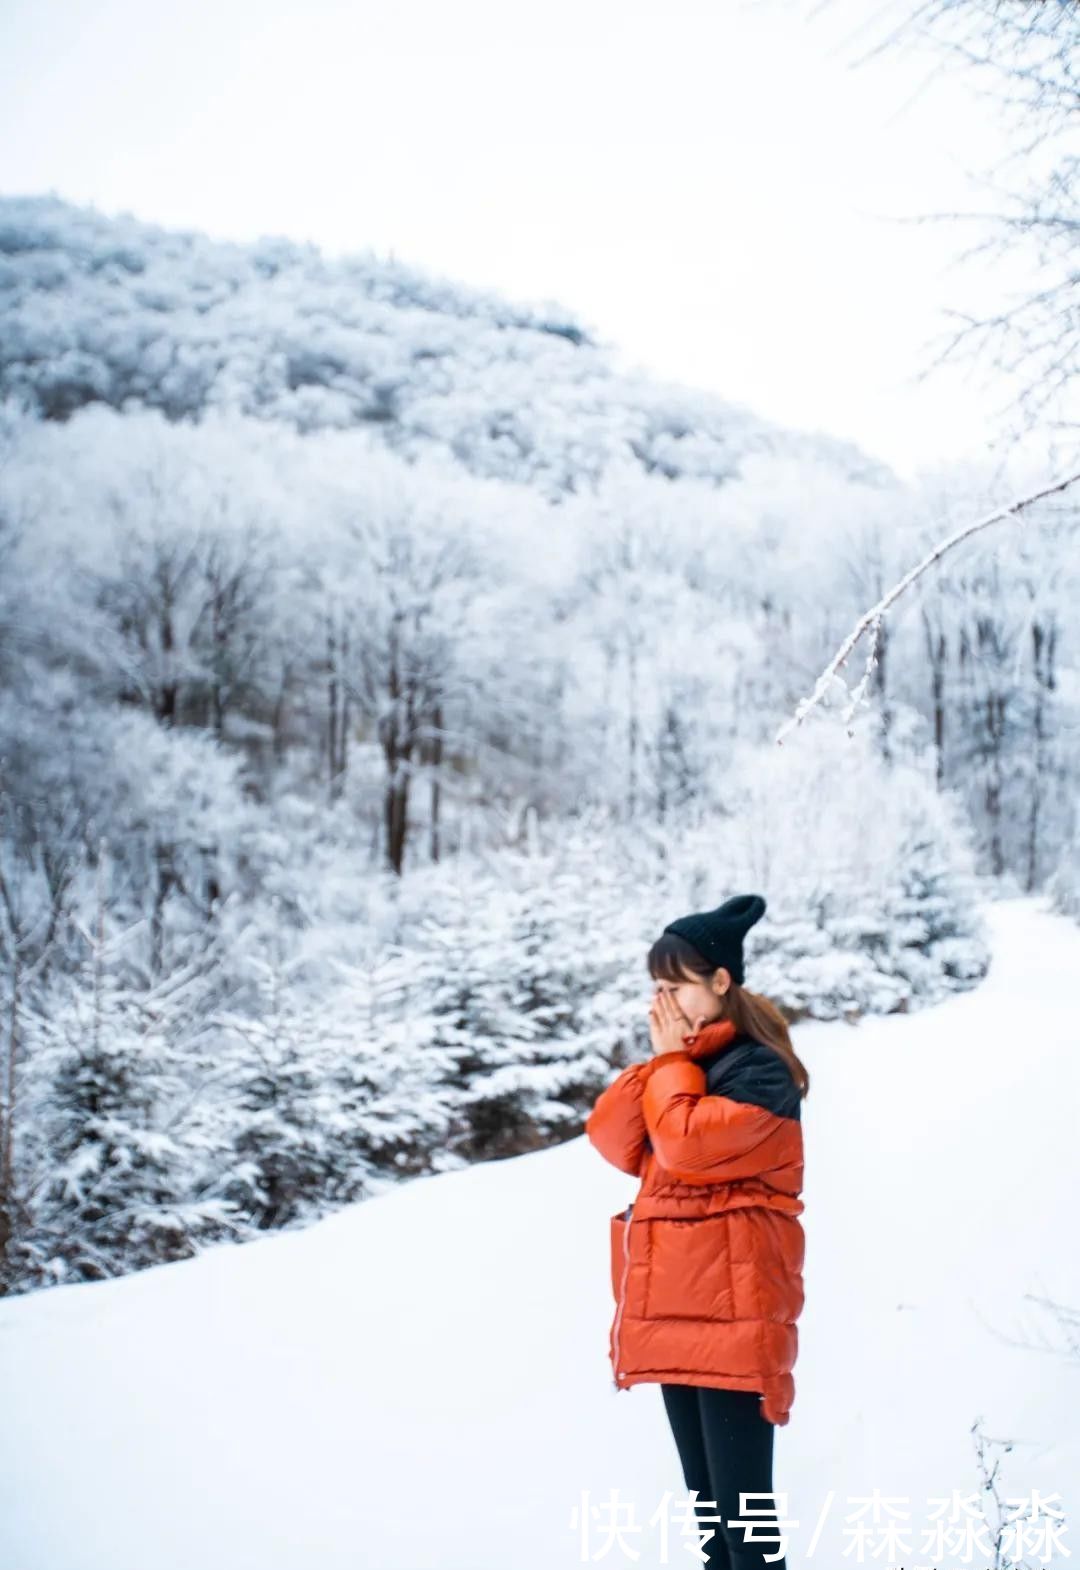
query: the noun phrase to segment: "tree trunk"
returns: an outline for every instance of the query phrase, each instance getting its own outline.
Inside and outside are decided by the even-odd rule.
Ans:
[[[922,618],[931,673],[932,719],[936,762],[935,777],[938,790],[943,788],[945,776],[945,676],[947,652],[947,643],[944,631],[939,629],[936,635],[924,610]]]
[[[1047,627],[1037,619],[1032,623],[1032,639],[1034,674],[1033,744],[1032,748],[1033,764],[1029,813],[1025,891],[1033,893],[1040,883],[1039,853],[1039,836],[1041,823],[1042,783],[1047,761],[1047,735],[1046,712],[1049,695],[1056,687],[1055,669],[1056,629],[1052,621]]]
[[[436,704],[432,715],[434,731],[428,750],[428,761],[432,767],[430,817],[430,836],[429,851],[432,862],[437,862],[440,858],[440,820],[441,792],[440,769],[443,759],[443,737],[442,730],[443,712],[441,702]]]
[[[327,614],[327,662],[328,684],[327,709],[327,775],[328,799],[332,804],[334,797],[334,782],[337,754],[338,696],[337,661],[337,648],[332,608]]]

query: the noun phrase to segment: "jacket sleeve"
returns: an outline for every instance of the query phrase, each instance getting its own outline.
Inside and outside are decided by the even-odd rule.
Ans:
[[[592,1143],[604,1158],[621,1170],[635,1176],[639,1173],[648,1137],[642,1110],[642,1090],[656,1059],[645,1063],[634,1063],[620,1073],[617,1078],[600,1093],[585,1123],[585,1132]]]
[[[707,1094],[705,1072],[688,1054],[676,1052],[659,1056],[642,1092],[642,1115],[658,1163],[676,1178],[688,1182],[711,1182],[733,1180],[768,1171],[776,1164],[777,1152],[773,1138],[783,1131],[783,1118],[769,1108],[738,1099],[738,1085],[732,1085],[734,1095]]]

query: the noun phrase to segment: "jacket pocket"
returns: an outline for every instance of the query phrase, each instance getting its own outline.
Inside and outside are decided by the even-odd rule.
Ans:
[[[647,1318],[682,1318],[726,1321],[738,1317],[733,1279],[732,1234],[728,1213],[720,1212],[687,1219],[663,1217],[648,1220],[648,1267],[644,1313]]]

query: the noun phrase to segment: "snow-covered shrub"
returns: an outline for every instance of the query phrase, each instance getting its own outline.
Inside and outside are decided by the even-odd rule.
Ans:
[[[724,871],[714,905],[726,890],[753,889],[768,898],[768,914],[747,936],[748,986],[769,996],[790,1017],[828,1018],[905,1010],[933,1003],[954,990],[975,984],[989,965],[988,941],[978,902],[987,894],[975,873],[972,844],[957,802],[936,788],[930,760],[897,732],[892,759],[885,761],[874,724],[860,725],[851,733],[824,717],[809,722],[780,748],[740,748],[726,780],[732,817],[696,835],[695,886],[706,897],[709,861]]]

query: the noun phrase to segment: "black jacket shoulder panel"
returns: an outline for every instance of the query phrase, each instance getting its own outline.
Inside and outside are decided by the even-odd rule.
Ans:
[[[748,1038],[741,1038],[716,1054],[711,1054],[699,1061],[706,1075],[706,1093],[760,1106],[778,1115],[801,1121],[801,1093],[786,1062],[773,1048]]]

